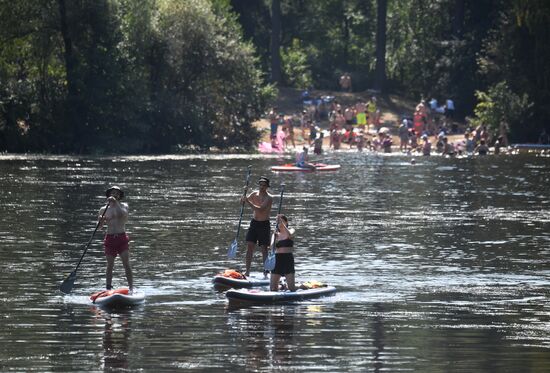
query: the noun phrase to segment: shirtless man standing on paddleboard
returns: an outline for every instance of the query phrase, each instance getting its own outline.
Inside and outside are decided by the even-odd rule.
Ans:
[[[246,269],[245,276],[249,276],[254,250],[257,243],[261,248],[262,252],[263,264],[267,256],[267,248],[270,243],[270,237],[271,229],[269,220],[273,198],[267,191],[269,187],[269,179],[261,176],[258,182],[259,190],[251,193],[246,197],[241,197],[241,203],[246,203],[253,209],[253,216],[246,237],[247,244],[246,263]],[[264,275],[267,276],[267,272],[264,271]]]
[[[112,289],[112,274],[116,256],[120,255],[125,271],[125,273],[128,283],[129,291],[133,292],[133,278],[129,255],[129,238],[125,231],[125,225],[128,219],[128,213],[129,209],[127,204],[119,201],[124,197],[124,192],[117,186],[113,186],[106,190],[106,194],[108,203],[108,208],[104,215],[105,206],[101,208],[99,212],[100,220],[100,227],[107,223],[107,229],[104,241],[104,249],[107,261],[106,278],[106,290]]]

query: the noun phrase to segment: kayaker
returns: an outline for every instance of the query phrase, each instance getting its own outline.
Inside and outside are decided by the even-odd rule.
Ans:
[[[101,228],[106,222],[107,226],[106,234],[104,240],[104,250],[107,262],[106,275],[106,290],[112,290],[112,274],[116,256],[119,255],[123,264],[130,292],[133,292],[133,276],[130,263],[129,246],[129,238],[125,231],[125,225],[128,219],[129,212],[129,208],[127,204],[121,201],[124,197],[124,192],[119,186],[113,186],[105,191],[108,204],[108,208],[104,215],[105,206],[101,208],[99,212],[100,226]]]
[[[276,262],[275,267],[271,273],[270,284],[271,291],[279,291],[279,280],[284,276],[288,290],[292,291],[296,291],[295,282],[295,269],[293,251],[293,239],[294,229],[288,228],[288,220],[285,215],[277,214],[278,232],[276,232],[275,253]]]
[[[255,248],[258,243],[262,252],[262,263],[265,262],[267,255],[267,249],[270,242],[270,235],[271,231],[269,218],[271,211],[273,197],[268,193],[269,183],[269,179],[263,176],[258,179],[259,188],[245,197],[241,197],[241,203],[246,203],[253,209],[253,216],[246,236],[247,246],[246,261],[245,263],[246,267],[245,276],[249,276],[251,264]],[[267,276],[267,272],[264,271],[264,275]]]

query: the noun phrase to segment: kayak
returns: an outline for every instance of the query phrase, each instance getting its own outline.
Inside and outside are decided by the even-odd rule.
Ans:
[[[335,171],[340,169],[341,165],[331,165],[320,163],[316,163],[318,164],[314,164],[316,168],[314,169],[302,167],[299,167],[294,164],[287,164],[279,166],[272,166],[271,169],[273,171],[282,171],[299,172],[303,172],[326,171]]]
[[[336,292],[336,288],[332,286],[325,286],[309,289],[299,289],[293,292],[288,290],[282,291],[264,291],[257,289],[232,289],[227,291],[226,294],[230,304],[267,304],[284,303],[300,301],[332,295]]]
[[[95,293],[90,296],[90,300],[93,304],[104,307],[115,308],[129,307],[133,306],[138,305],[144,302],[145,296],[143,292],[134,290],[130,295],[128,288],[121,288],[117,289],[100,291]]]
[[[236,271],[232,270],[226,270],[226,271],[215,276],[212,281],[215,287],[221,290],[224,290],[232,288],[249,288],[256,287],[269,286],[270,282],[269,277],[265,278],[261,273],[253,275],[246,277]]]

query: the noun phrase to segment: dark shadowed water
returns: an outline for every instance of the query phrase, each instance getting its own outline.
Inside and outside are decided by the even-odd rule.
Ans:
[[[278,159],[255,156],[206,156],[91,158],[0,155],[0,319],[0,371],[136,371],[153,372],[183,370],[191,371],[396,372],[550,372],[550,229],[550,158],[522,155],[466,159],[418,158],[415,166],[404,156],[343,153],[336,155],[343,169],[334,173],[298,174],[274,174],[268,170]],[[296,229],[297,276],[299,280],[320,279],[339,288],[337,295],[299,304],[228,309],[224,294],[213,290],[211,276],[228,267],[242,267],[244,244],[241,239],[238,261],[227,260],[227,247],[234,238],[245,169],[252,164],[254,180],[262,174],[272,178],[273,193],[278,195],[280,183],[287,183],[283,211]],[[109,312],[90,305],[86,296],[104,286],[104,260],[99,233],[80,267],[74,291],[67,297],[57,291],[60,283],[74,268],[94,228],[98,210],[104,202],[103,190],[113,183],[125,188],[131,211],[128,227],[136,284],[147,296],[145,305],[126,311]],[[125,286],[121,264],[115,265],[115,285]],[[245,226],[251,216],[246,210]]]

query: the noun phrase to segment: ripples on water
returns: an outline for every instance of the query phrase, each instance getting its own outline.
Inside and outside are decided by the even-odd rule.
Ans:
[[[550,305],[548,301],[550,200],[548,189],[550,164],[546,158],[523,156],[447,159],[441,157],[419,158],[414,166],[406,156],[338,153],[342,169],[337,173],[299,174],[271,174],[268,167],[279,160],[257,156],[183,156],[92,158],[21,156],[0,156],[0,259],[1,273],[0,306],[3,328],[0,357],[1,371],[92,371],[181,370],[320,371],[545,371],[550,365]],[[297,230],[296,261],[299,280],[321,279],[339,288],[335,296],[297,305],[227,309],[224,295],[213,290],[210,281],[212,275],[228,266],[243,266],[226,258],[227,246],[233,241],[245,169],[251,163],[254,180],[262,174],[271,178],[277,196],[281,182],[287,183],[283,210]],[[73,294],[63,297],[57,291],[60,282],[74,267],[94,228],[99,207],[104,203],[103,190],[112,183],[124,186],[131,211],[129,226],[136,284],[147,294],[146,304],[131,310],[110,312],[89,306],[86,295],[103,286],[104,261],[99,233],[81,265]],[[121,264],[117,262],[114,280],[124,286]],[[245,243],[241,240],[238,253],[244,254]],[[244,228],[251,215],[246,211]]]

